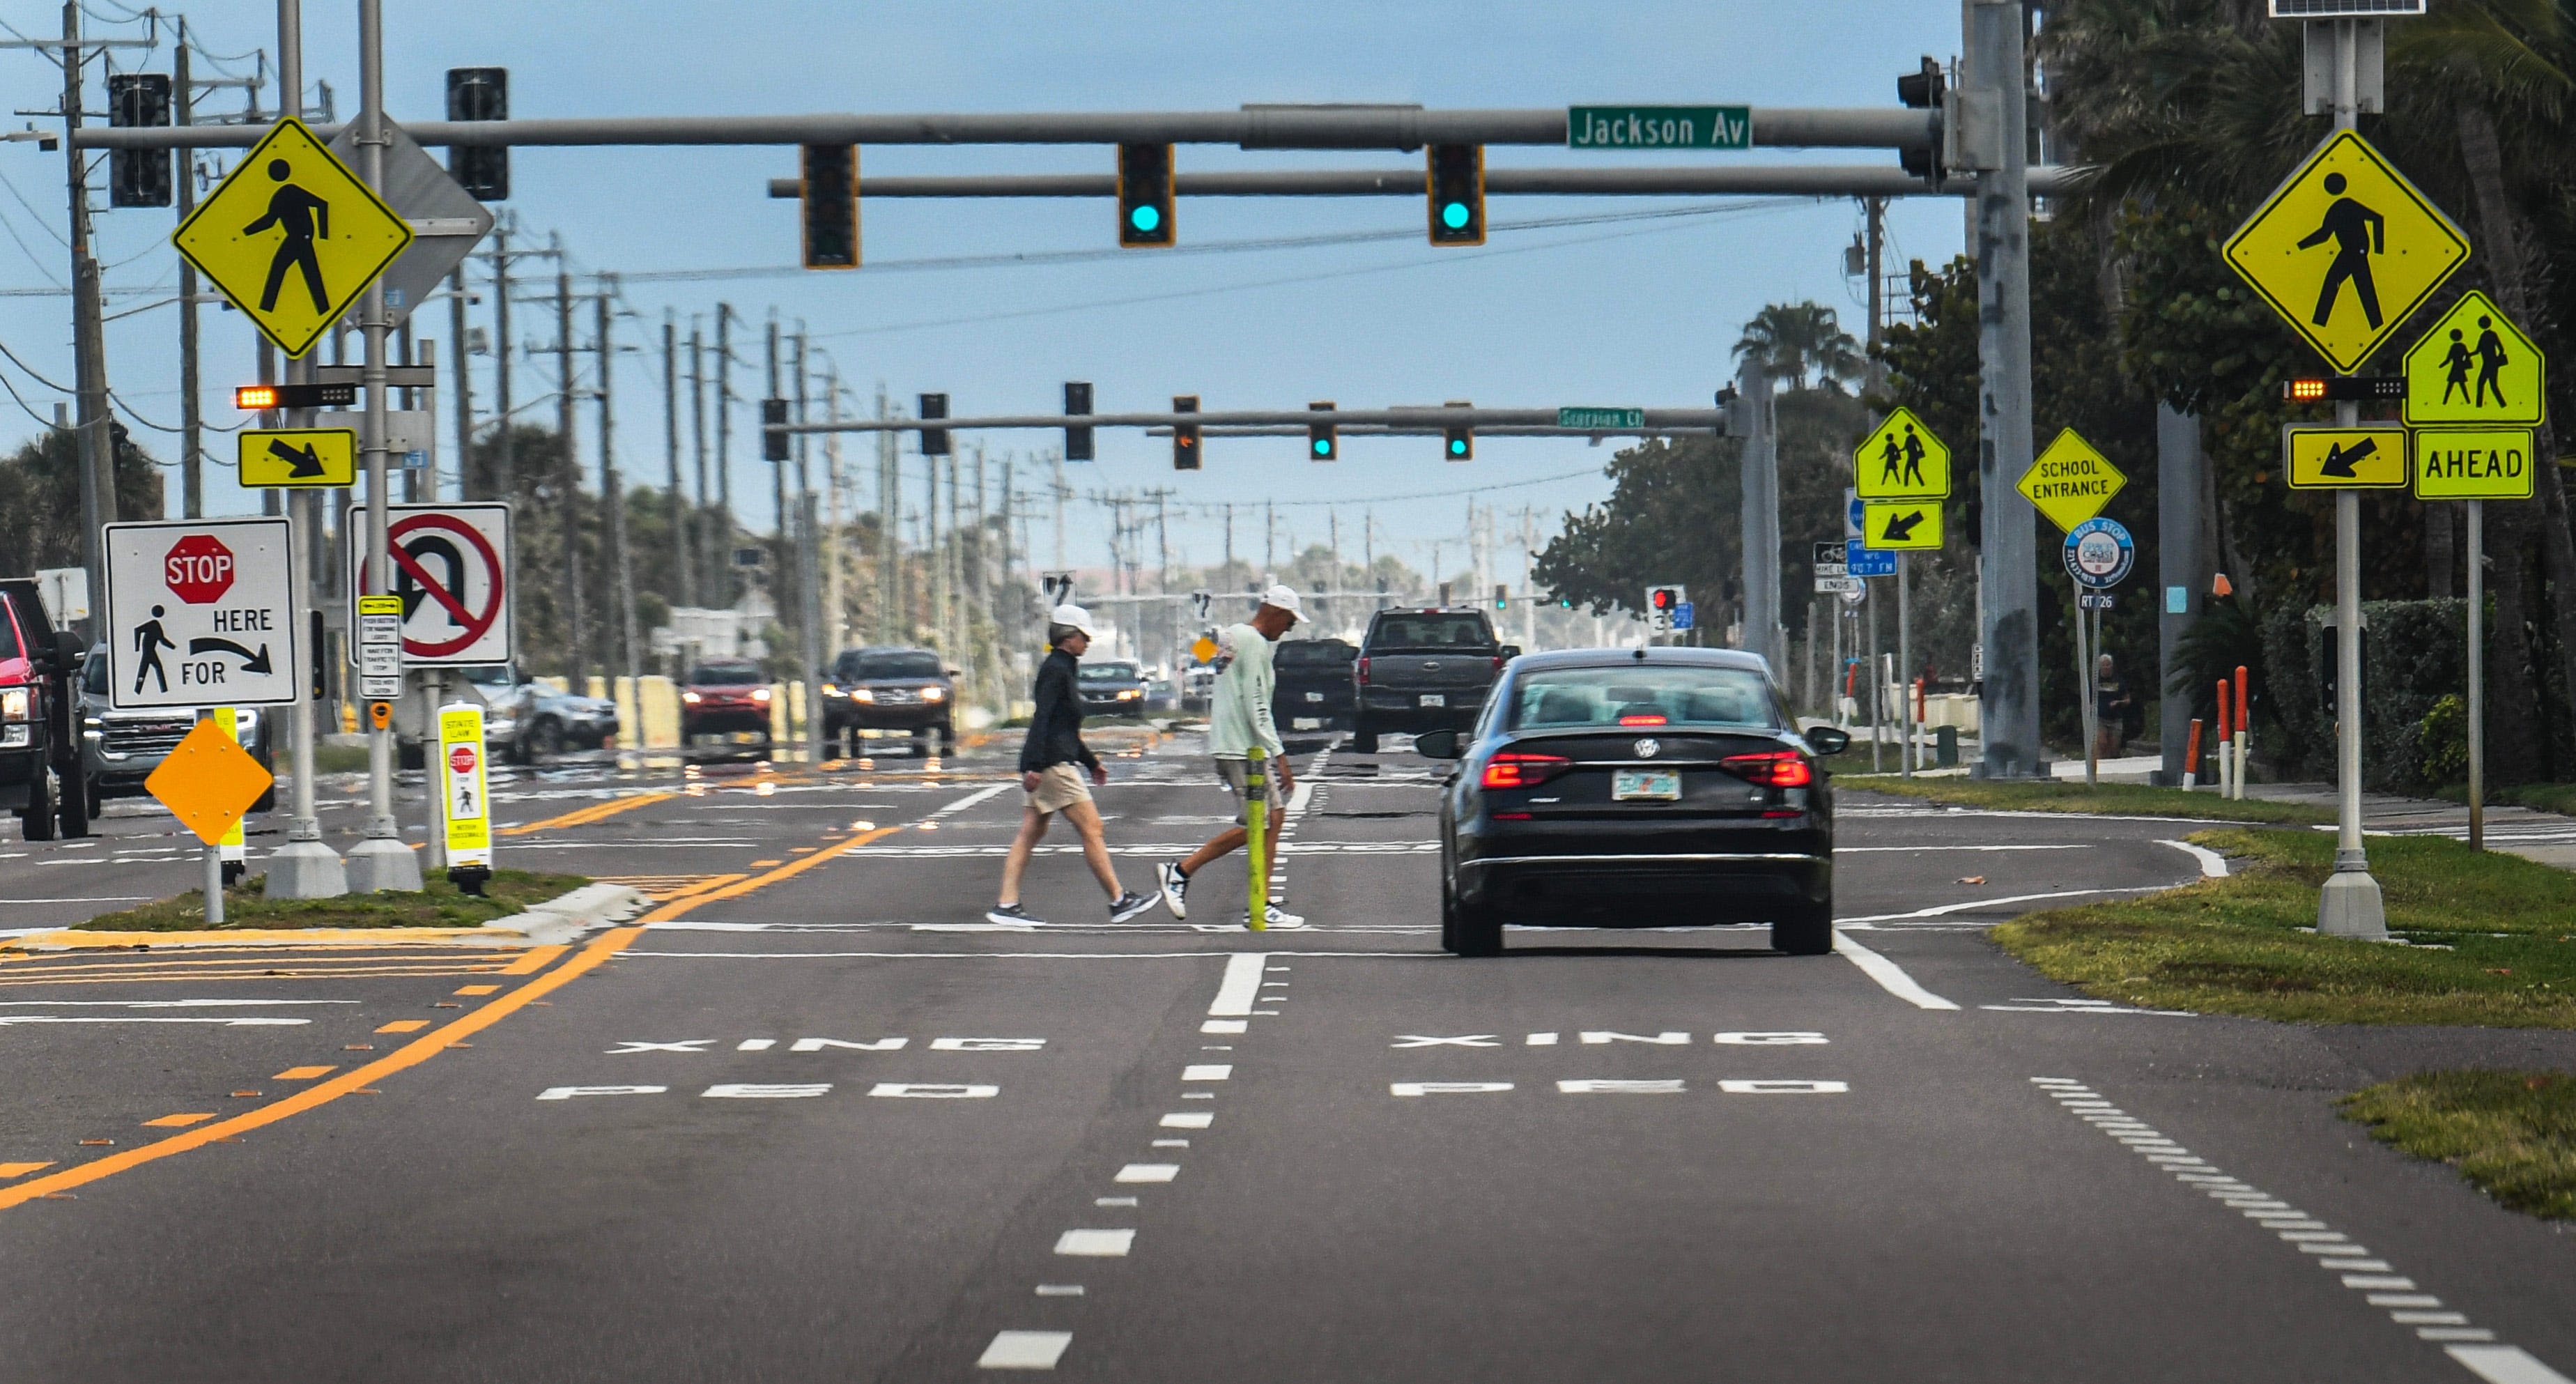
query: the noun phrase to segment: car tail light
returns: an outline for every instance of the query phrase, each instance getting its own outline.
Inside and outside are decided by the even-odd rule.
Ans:
[[[1505,752],[1496,754],[1485,766],[1481,779],[1481,787],[1492,789],[1536,787],[1571,766],[1571,761],[1561,756]]]
[[[1370,658],[1362,657],[1356,661],[1357,681],[1366,685],[1370,680],[1369,670],[1370,664]]]
[[[1505,665],[1505,660],[1501,655],[1497,655],[1492,658],[1492,666],[1495,670],[1499,670]]]
[[[1618,724],[1625,726],[1658,726],[1667,724],[1667,719],[1663,714],[1648,714],[1624,715],[1618,718]]]
[[[1756,785],[1774,787],[1805,787],[1813,782],[1813,769],[1803,755],[1793,749],[1733,756],[1723,759],[1720,766]]]

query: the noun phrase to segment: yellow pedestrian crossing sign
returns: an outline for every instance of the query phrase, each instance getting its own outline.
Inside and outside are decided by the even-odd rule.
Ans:
[[[2097,516],[2125,485],[2125,474],[2070,428],[2063,430],[2020,479],[2016,487],[2046,518],[2068,533]]]
[[[2352,131],[2337,131],[2294,171],[2225,243],[2224,257],[2338,372],[2352,373],[2470,256],[2470,246],[2461,232],[2366,141]]]
[[[1936,501],[1876,501],[1864,503],[1863,510],[1864,547],[1877,551],[1938,550],[1943,546],[1943,507]]]
[[[2405,488],[2409,482],[2407,432],[2403,427],[2389,424],[2354,427],[2317,427],[2293,425],[2283,428],[2289,484],[2293,488],[2354,489],[2369,488]]]
[[[1950,449],[1908,409],[1899,407],[1855,448],[1855,491],[1862,500],[1905,499],[1944,499],[1951,493]]]
[[[282,118],[172,236],[175,247],[289,356],[302,357],[341,318],[414,238],[409,226],[295,118]]]
[[[341,429],[244,430],[238,434],[238,483],[246,488],[308,487],[345,487],[355,485],[358,437],[353,429]]]
[[[2537,427],[2545,418],[2545,353],[2481,292],[2468,292],[2406,355],[2404,417],[2409,424],[2478,424],[2509,427]]]

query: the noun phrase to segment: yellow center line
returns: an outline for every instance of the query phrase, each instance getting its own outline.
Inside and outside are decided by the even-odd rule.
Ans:
[[[621,927],[604,932],[561,965],[475,1011],[419,1037],[386,1056],[256,1109],[0,1191],[0,1210],[109,1177],[117,1173],[272,1124],[366,1088],[385,1077],[427,1061],[455,1041],[489,1027],[599,965],[641,935],[641,927]]]
[[[844,841],[818,849],[815,853],[748,877],[737,878],[734,882],[682,897],[671,898],[638,919],[638,923],[646,924],[678,918],[705,903],[738,897],[785,880],[904,828],[886,827],[858,833]]]
[[[589,824],[629,810],[675,798],[677,793],[655,792],[598,803],[548,819],[498,828],[497,834],[507,836],[521,835],[543,830]]]

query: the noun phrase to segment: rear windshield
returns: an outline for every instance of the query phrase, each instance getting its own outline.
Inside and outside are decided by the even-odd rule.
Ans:
[[[1078,671],[1079,679],[1087,682],[1132,681],[1139,678],[1138,666],[1132,663],[1120,662],[1081,664]]]
[[[1552,669],[1529,673],[1516,680],[1508,709],[1509,729],[1624,727],[1651,725],[1775,727],[1779,724],[1765,677],[1757,671],[1737,668],[1638,665],[1621,667]]]
[[[689,683],[701,685],[746,685],[763,684],[769,681],[757,665],[705,665],[694,669],[687,679]]]
[[[841,662],[841,676],[855,680],[885,678],[936,678],[943,675],[943,667],[937,654],[925,650],[846,657]]]
[[[1280,668],[1320,668],[1348,664],[1354,661],[1357,650],[1337,640],[1304,640],[1282,642],[1275,647],[1274,666]]]
[[[1382,617],[1370,635],[1372,647],[1414,650],[1491,647],[1495,641],[1484,618],[1475,614],[1426,614]]]
[[[93,649],[85,659],[83,670],[84,687],[87,692],[97,695],[105,695],[108,691],[108,651],[102,646]]]

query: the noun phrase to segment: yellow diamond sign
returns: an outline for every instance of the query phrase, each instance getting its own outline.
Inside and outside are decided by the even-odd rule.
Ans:
[[[145,788],[208,845],[220,845],[233,827],[274,781],[267,770],[212,718],[200,720],[145,780]]]
[[[173,235],[174,246],[289,356],[304,356],[413,239],[409,226],[296,119],[281,119]]]
[[[2479,425],[2534,428],[2545,419],[2545,355],[2483,292],[2472,291],[2463,297],[2404,357],[2404,419],[2411,424]]]
[[[1862,500],[1946,498],[1951,492],[1950,449],[1909,410],[1899,407],[1855,449],[1855,491]]]
[[[2230,265],[2341,373],[2353,373],[2468,257],[2471,249],[2463,234],[2366,141],[2353,131],[2339,131],[2327,139],[2239,228],[2222,250]]]
[[[2019,480],[2016,489],[2061,530],[2069,532],[2098,515],[2125,485],[2125,474],[2070,428],[2064,429]]]

